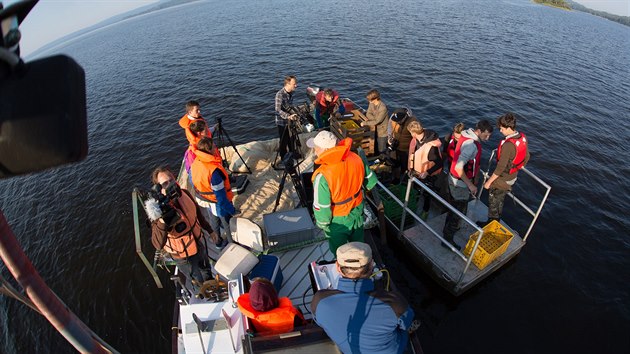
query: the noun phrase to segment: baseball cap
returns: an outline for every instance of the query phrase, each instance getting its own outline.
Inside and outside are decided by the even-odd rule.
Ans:
[[[307,140],[306,144],[309,148],[313,148],[317,146],[323,149],[329,149],[335,147],[337,144],[337,138],[332,132],[328,131],[321,131],[313,138]]]
[[[372,259],[372,252],[370,247],[367,243],[359,242],[350,242],[345,244],[338,248],[336,252],[337,260],[340,266],[345,267],[349,267],[358,268],[367,265]]]

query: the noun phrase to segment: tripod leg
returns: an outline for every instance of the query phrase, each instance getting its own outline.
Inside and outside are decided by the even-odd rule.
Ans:
[[[279,204],[284,187],[287,175],[288,175],[287,171],[285,171],[282,176],[280,184],[274,207],[272,212],[274,212],[276,211]]]
[[[236,153],[239,158],[243,163],[244,166],[246,167],[249,174],[252,174],[252,172],[239,152],[236,147],[234,143],[229,136],[227,132],[223,127],[222,124],[219,124],[219,128],[220,136],[225,135],[229,143]],[[224,156],[225,154],[225,150],[223,150]]]

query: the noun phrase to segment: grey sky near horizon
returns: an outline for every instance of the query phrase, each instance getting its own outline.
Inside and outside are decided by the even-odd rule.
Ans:
[[[22,38],[20,46],[22,56],[26,56],[45,45],[57,39],[115,16],[148,4],[158,2],[158,0],[40,0],[21,25]],[[630,0],[573,0],[589,8],[623,16],[630,16]],[[6,6],[18,0],[0,0]]]

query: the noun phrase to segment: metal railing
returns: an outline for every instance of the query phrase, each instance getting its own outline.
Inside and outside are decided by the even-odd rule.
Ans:
[[[142,245],[140,231],[139,223],[138,202],[143,202],[139,195],[139,191],[138,188],[134,188],[132,195],[133,212],[134,224],[135,242],[136,252],[152,276],[158,288],[163,288],[162,283],[156,271],[158,255],[157,251],[154,258],[153,265],[149,262],[147,258],[144,254],[142,249]]]
[[[549,185],[525,167],[524,167],[519,170],[522,171],[532,178],[536,182],[545,188],[545,192],[543,197],[536,211],[534,211],[525,204],[524,202],[514,195],[512,191],[508,192],[508,196],[509,196],[520,206],[533,217],[533,218],[523,238],[522,238],[525,243],[534,225],[538,218],[547,199],[551,189]],[[491,154],[488,163],[488,171],[482,171],[484,178],[482,185],[478,194],[477,199],[480,199],[484,189],[483,186],[489,177],[490,166],[494,160],[494,156],[497,150],[498,149],[494,149]]]
[[[398,239],[402,237],[407,213],[419,223],[425,227],[429,232],[441,242],[449,247],[451,251],[464,261],[465,265],[462,272],[459,277],[456,284],[461,282],[469,268],[483,236],[483,230],[472,220],[455,208],[448,202],[421,181],[414,177],[408,180],[404,201],[402,201],[384,185],[380,181],[376,184],[398,204],[402,207],[402,214],[399,227],[389,217],[385,216],[396,228],[398,232]],[[413,210],[408,207],[412,187],[414,183],[418,185],[436,201],[440,203],[479,232],[479,236],[476,240],[468,258],[463,253],[456,249],[425,221]],[[524,167],[521,170],[546,189],[545,194],[535,212],[511,192],[507,194],[514,199],[517,204],[534,217],[533,218],[524,237],[522,242],[525,243],[550,193],[551,187],[546,183],[530,171]],[[488,166],[490,166],[496,149],[492,152]],[[488,177],[488,172],[482,171],[484,175],[484,184]],[[483,191],[482,187],[476,199],[479,200]]]

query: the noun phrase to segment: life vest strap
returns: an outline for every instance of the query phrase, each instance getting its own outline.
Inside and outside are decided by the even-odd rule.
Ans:
[[[352,196],[344,200],[339,202],[333,203],[331,204],[336,206],[346,204],[350,202],[359,197],[362,190],[360,189],[359,191]]]

